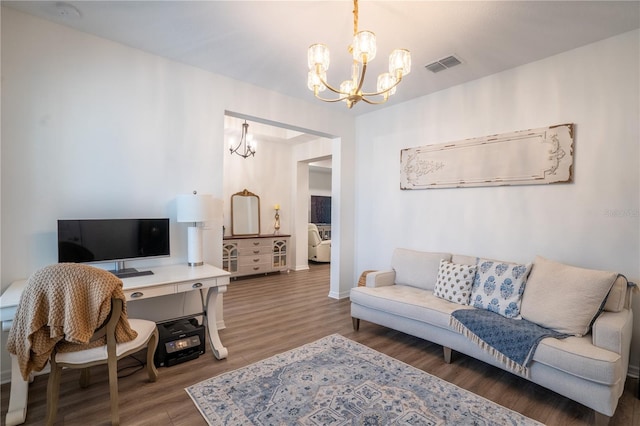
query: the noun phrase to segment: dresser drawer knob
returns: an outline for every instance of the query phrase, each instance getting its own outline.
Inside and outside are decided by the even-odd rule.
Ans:
[[[253,242],[254,247],[255,246],[257,246],[261,243],[259,242]]]
[[[257,259],[253,259],[254,262],[259,262],[260,260],[258,257]]]
[[[197,288],[201,288],[203,285],[202,283],[198,282],[199,283],[194,283],[192,286],[192,288],[197,289]]]
[[[253,270],[256,271],[260,269],[260,267],[253,267]]]
[[[133,299],[134,298],[139,298],[143,296],[144,294],[141,292],[134,292],[129,296]]]
[[[260,250],[254,250],[253,253],[255,254],[259,254],[260,252]]]

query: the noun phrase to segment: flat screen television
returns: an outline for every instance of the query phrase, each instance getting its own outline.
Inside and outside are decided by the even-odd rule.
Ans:
[[[331,196],[319,196],[311,195],[310,218],[310,222],[316,224],[331,224]]]
[[[58,220],[58,262],[89,263],[115,262],[115,269],[110,271],[121,278],[132,276],[152,274],[152,271],[138,271],[133,268],[124,268],[124,261],[145,258],[170,256],[169,221],[168,217],[159,219],[92,219]]]

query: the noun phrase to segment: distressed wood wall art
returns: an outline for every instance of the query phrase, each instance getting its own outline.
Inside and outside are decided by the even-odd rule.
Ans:
[[[573,124],[564,124],[543,128],[527,130],[476,138],[455,142],[431,145],[401,150],[401,189],[418,189],[541,184],[572,182],[573,176]]]

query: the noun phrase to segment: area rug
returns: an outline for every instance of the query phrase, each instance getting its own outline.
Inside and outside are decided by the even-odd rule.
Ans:
[[[339,335],[335,334],[236,370],[208,379],[185,389],[209,425],[539,425],[542,424],[379,352]]]

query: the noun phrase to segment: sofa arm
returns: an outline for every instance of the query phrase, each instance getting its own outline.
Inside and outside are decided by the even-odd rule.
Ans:
[[[624,309],[619,312],[602,312],[595,321],[592,328],[592,340],[594,345],[614,352],[623,355],[623,358],[628,357],[632,331],[633,315],[631,310]]]
[[[366,275],[366,287],[378,287],[394,285],[395,283],[395,271],[391,270],[389,271],[379,271],[371,272]]]

